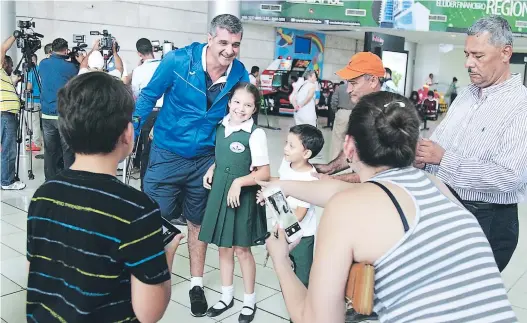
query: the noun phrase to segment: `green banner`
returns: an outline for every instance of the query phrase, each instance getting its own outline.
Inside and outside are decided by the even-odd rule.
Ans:
[[[241,6],[242,19],[248,21],[260,21],[305,23],[327,25],[356,26],[390,28],[424,31],[440,31],[463,32],[479,18],[493,14],[501,16],[508,20],[514,33],[527,33],[527,1],[513,0],[477,0],[473,1],[447,0],[428,1],[410,0],[367,0],[361,1],[327,0],[288,0],[286,1],[242,1]]]

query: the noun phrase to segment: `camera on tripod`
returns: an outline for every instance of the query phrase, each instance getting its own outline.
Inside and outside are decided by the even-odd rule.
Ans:
[[[100,51],[103,56],[105,60],[107,60],[114,54],[113,51],[113,47],[115,40],[112,36],[112,35],[108,33],[108,30],[103,30],[102,33],[101,33],[97,31],[90,31],[90,35],[102,35],[102,36],[99,43],[100,49]],[[119,51],[119,47],[117,43],[116,44],[116,51]]]
[[[34,53],[41,48],[41,42],[40,38],[45,37],[42,34],[36,33],[31,29],[35,27],[35,22],[29,21],[24,21],[20,20],[17,24],[20,30],[14,30],[13,36],[16,38],[17,48],[21,49],[22,53],[30,56]]]

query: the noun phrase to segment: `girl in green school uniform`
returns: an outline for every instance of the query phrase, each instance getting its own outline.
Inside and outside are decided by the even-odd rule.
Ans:
[[[216,137],[215,162],[204,176],[203,183],[204,187],[211,190],[209,196],[199,236],[201,241],[219,246],[220,269],[222,284],[222,295],[220,300],[206,312],[209,317],[219,316],[234,305],[234,294],[233,281],[235,252],[241,266],[245,291],[243,307],[239,317],[239,323],[252,322],[256,309],[255,283],[256,267],[251,248],[256,240],[265,235],[267,231],[265,208],[255,203],[258,187],[255,180],[268,180],[270,176],[269,160],[266,133],[255,125],[252,116],[258,109],[261,101],[258,89],[250,83],[239,83],[233,90],[229,103],[229,113],[218,126]]]

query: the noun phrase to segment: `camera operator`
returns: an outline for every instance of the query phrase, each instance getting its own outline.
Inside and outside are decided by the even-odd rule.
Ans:
[[[58,119],[57,108],[57,93],[70,79],[77,75],[78,71],[77,67],[73,63],[69,61],[68,50],[68,42],[61,38],[57,38],[52,43],[52,53],[50,58],[43,60],[40,65],[40,72],[42,87],[41,94],[42,119],[44,143],[45,147],[44,156],[44,168],[46,181],[52,178],[63,169],[68,169],[74,161],[74,155],[59,132],[57,123]],[[63,161],[63,167],[60,163],[61,157]]]
[[[15,41],[15,37],[11,36],[2,44],[0,52],[0,62],[1,66],[0,71],[0,92],[1,128],[0,136],[1,138],[1,150],[2,148],[1,161],[2,165],[1,170],[1,188],[4,190],[19,190],[24,189],[26,185],[19,181],[15,181],[15,169],[17,148],[16,145],[18,122],[16,117],[20,110],[20,102],[15,89],[15,85],[21,79],[18,76],[14,84],[11,77],[13,70],[13,61],[11,57],[6,54]]]
[[[136,46],[137,51],[140,58],[140,65],[133,70],[132,77],[132,89],[135,98],[138,98],[143,88],[147,86],[160,63],[162,61],[154,57],[152,42],[146,38],[142,38],[137,41]],[[156,103],[152,112],[145,121],[141,123],[142,127],[141,137],[136,140],[140,140],[137,153],[139,163],[141,183],[141,188],[143,188],[143,180],[146,170],[149,158],[151,141],[149,139],[149,133],[153,127],[159,111],[163,104],[163,96]],[[138,166],[136,161],[134,161],[134,166]]]
[[[100,40],[98,39],[94,41],[92,50],[88,54],[87,58],[82,61],[80,66],[79,75],[89,72],[96,71],[100,71],[107,72],[108,74],[121,79],[123,71],[122,61],[116,51],[116,42],[114,39],[112,46],[112,50],[114,51],[115,63],[115,68],[110,71],[104,71],[104,59],[100,51]]]

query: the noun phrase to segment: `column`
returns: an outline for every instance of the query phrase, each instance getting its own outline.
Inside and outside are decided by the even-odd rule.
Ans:
[[[9,36],[11,36],[16,28],[16,5],[15,1],[10,1],[0,0],[0,23],[1,21],[0,29],[0,33],[1,37],[0,42],[4,42]],[[7,53],[7,55],[11,56],[15,65],[17,62],[17,55],[16,42]]]
[[[240,18],[240,0],[209,0],[208,5],[208,22],[212,21],[212,19],[218,15],[223,14],[231,14],[239,18]]]

